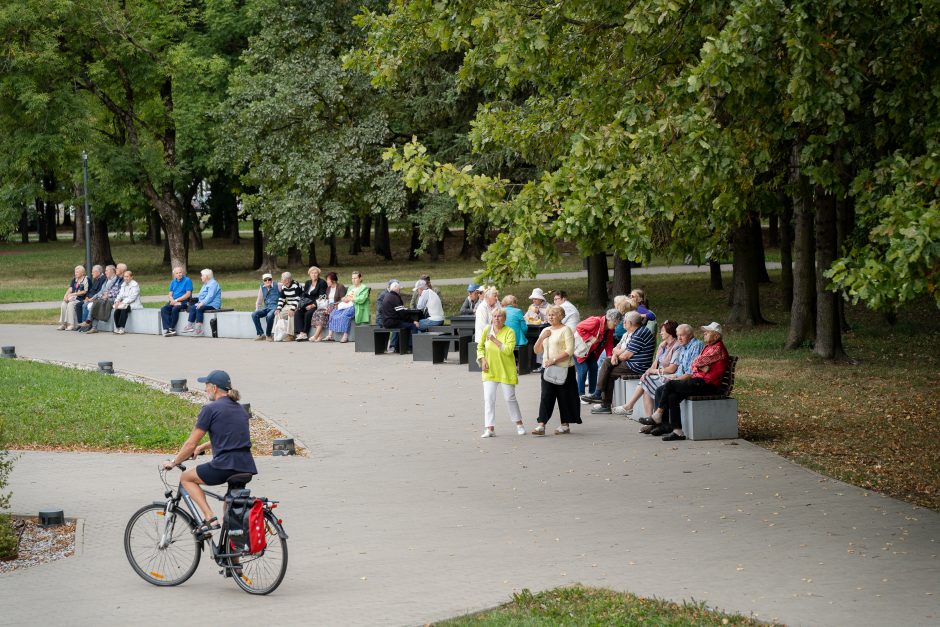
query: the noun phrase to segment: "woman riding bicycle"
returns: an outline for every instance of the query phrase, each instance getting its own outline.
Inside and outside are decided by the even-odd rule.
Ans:
[[[197,530],[197,538],[221,527],[213,513],[200,486],[224,484],[233,474],[244,473],[258,474],[251,452],[251,446],[248,414],[238,402],[240,398],[239,392],[232,388],[230,376],[223,370],[214,370],[205,377],[200,377],[198,381],[205,384],[205,391],[211,402],[205,405],[199,413],[196,424],[189,437],[173,460],[164,462],[161,467],[168,470],[211,448],[214,458],[207,463],[188,469],[181,474],[180,483],[187,491],[201,511],[204,519]],[[199,445],[200,441],[208,433],[209,443]]]

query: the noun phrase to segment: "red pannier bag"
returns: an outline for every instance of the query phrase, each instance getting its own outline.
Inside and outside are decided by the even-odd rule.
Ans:
[[[261,500],[256,499],[253,504],[249,512],[248,518],[249,526],[248,530],[249,542],[249,553],[254,554],[259,553],[265,549],[267,545],[266,540],[266,523],[264,517],[265,509]]]

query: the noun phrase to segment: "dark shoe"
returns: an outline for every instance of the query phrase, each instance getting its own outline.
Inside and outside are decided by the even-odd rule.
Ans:
[[[591,414],[611,414],[612,412],[610,406],[602,405],[598,407],[596,406],[591,409]]]
[[[643,425],[654,425],[656,424],[654,420],[650,417],[646,416],[648,417],[642,417],[638,419],[638,422]]]
[[[658,436],[664,435],[673,431],[672,427],[664,424],[661,424],[654,427],[650,433],[651,435]]]
[[[543,372],[543,367],[539,366],[530,371],[533,373],[538,374],[542,372]]]
[[[595,394],[588,394],[580,396],[580,400],[587,404],[597,403],[602,401],[602,396]]]
[[[221,527],[216,516],[213,516],[211,519],[203,521],[198,528],[193,531],[194,534],[197,540],[201,540],[206,539],[211,536],[212,531],[220,529]]]
[[[643,426],[639,429],[639,433],[646,434],[651,434],[651,433],[655,427],[655,425],[645,425],[647,426]]]
[[[686,436],[684,435],[677,434],[673,432],[663,437],[662,440],[667,442],[672,441],[679,441],[686,440]]]

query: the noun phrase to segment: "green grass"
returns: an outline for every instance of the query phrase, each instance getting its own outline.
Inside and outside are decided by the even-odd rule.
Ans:
[[[488,627],[521,627],[601,625],[610,626],[642,626],[651,625],[664,626],[761,625],[759,621],[735,614],[726,614],[711,610],[702,604],[694,603],[679,604],[655,599],[647,599],[630,594],[578,586],[560,588],[534,594],[527,590],[514,595],[511,602],[492,610],[435,623],[439,627],[483,626]]]
[[[104,374],[21,360],[0,360],[0,398],[4,398],[0,418],[0,429],[9,448],[52,448],[68,450],[175,451],[186,438],[194,425],[198,407],[186,401],[139,384]]]

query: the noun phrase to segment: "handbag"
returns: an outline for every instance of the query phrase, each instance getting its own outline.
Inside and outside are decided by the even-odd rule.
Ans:
[[[547,382],[556,385],[561,385],[565,383],[568,375],[568,368],[556,365],[552,365],[543,367],[542,378]],[[548,358],[548,343],[547,339],[545,345],[546,349],[545,353]]]

